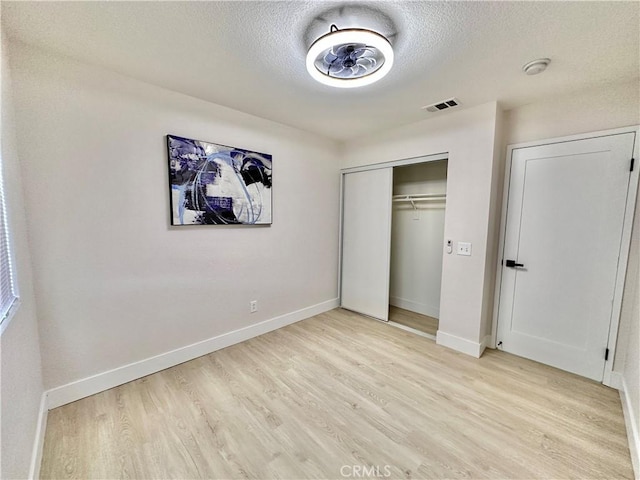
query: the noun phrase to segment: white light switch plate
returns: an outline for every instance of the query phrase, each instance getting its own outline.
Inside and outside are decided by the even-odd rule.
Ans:
[[[467,242],[458,242],[457,245],[457,254],[459,255],[470,256],[471,254],[471,243]]]

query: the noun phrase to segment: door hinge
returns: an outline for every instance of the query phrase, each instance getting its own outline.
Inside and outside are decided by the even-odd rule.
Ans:
[[[609,348],[606,348],[605,353],[605,361],[608,361],[609,353]]]
[[[630,162],[630,171],[631,173],[634,169],[634,166],[635,160],[633,157]]]

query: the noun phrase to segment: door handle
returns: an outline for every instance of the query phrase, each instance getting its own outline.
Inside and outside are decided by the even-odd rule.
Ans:
[[[506,260],[505,263],[506,261],[505,265],[508,267],[515,268],[520,267],[524,267],[524,264],[520,263],[516,263],[516,261],[514,260]]]

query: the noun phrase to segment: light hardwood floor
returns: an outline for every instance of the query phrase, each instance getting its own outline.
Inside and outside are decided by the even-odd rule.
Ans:
[[[629,478],[633,476],[618,392],[595,382],[498,351],[488,351],[478,360],[439,346],[430,340],[344,310],[335,310],[48,412],[41,478],[289,478],[355,478],[362,466],[379,467],[366,473],[393,478]]]
[[[423,332],[435,336],[437,333],[439,320],[435,318],[393,306],[389,306],[389,320],[403,325]]]

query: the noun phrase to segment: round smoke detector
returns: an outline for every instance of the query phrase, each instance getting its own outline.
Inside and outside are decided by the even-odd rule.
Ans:
[[[535,75],[540,73],[544,71],[547,67],[551,61],[549,58],[541,58],[532,61],[526,64],[522,67],[523,71],[528,75]]]
[[[353,28],[340,30],[333,24],[329,33],[316,40],[309,48],[306,59],[306,66],[309,73],[315,80],[327,85],[342,88],[352,88],[368,85],[381,79],[389,72],[393,64],[393,50],[391,45],[385,37],[371,30]]]

